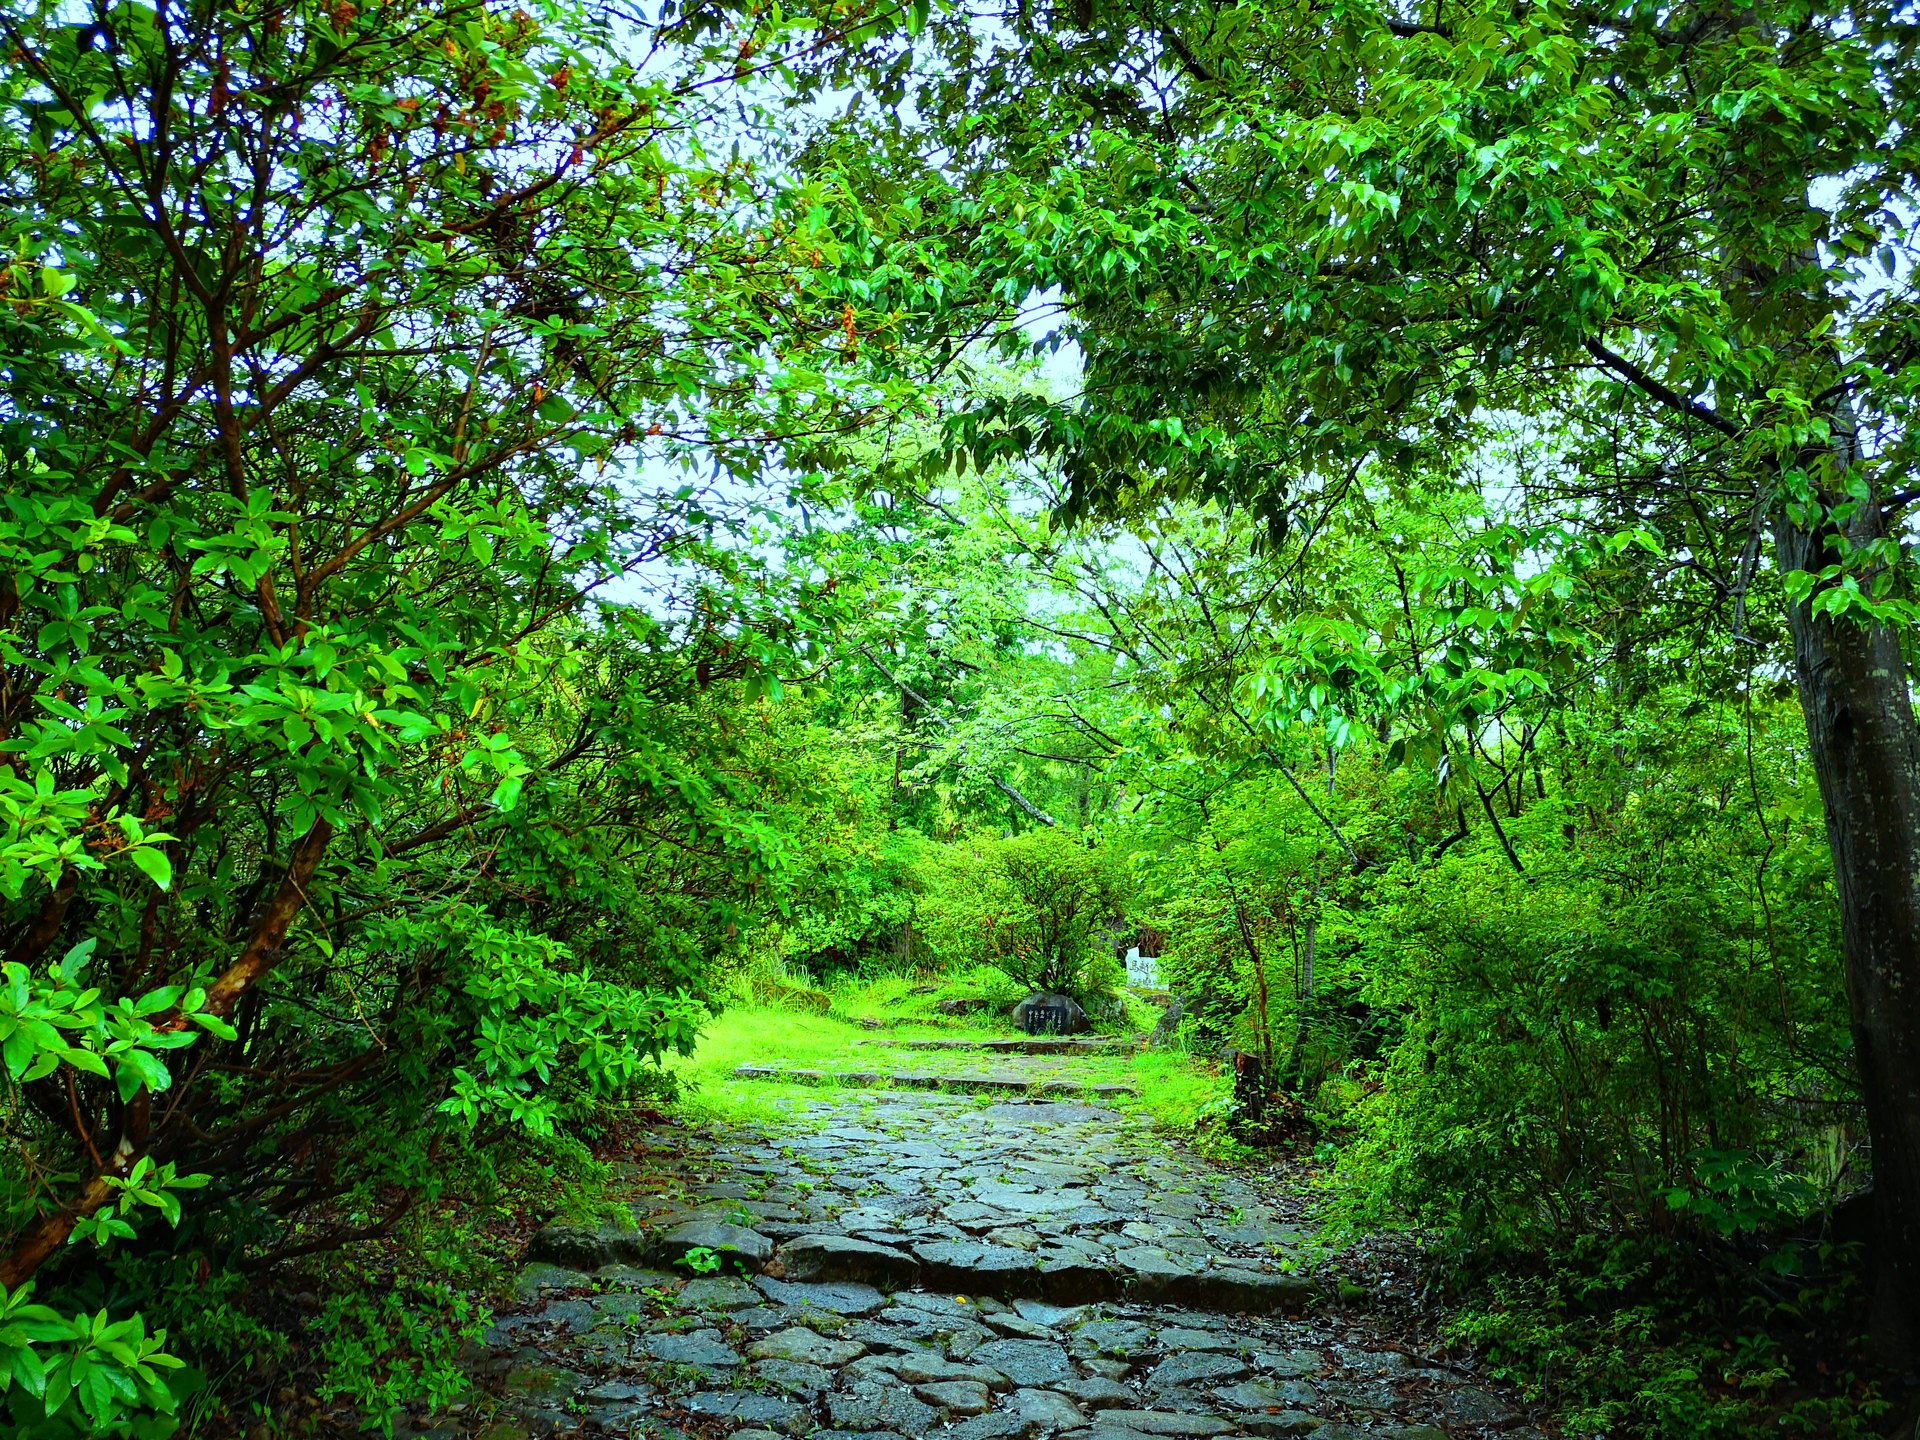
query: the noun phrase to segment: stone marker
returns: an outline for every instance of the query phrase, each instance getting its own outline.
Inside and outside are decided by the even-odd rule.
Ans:
[[[1021,1001],[1014,1009],[1014,1022],[1029,1035],[1083,1033],[1088,1027],[1087,1015],[1081,1006],[1070,997],[1055,993],[1037,993]]]

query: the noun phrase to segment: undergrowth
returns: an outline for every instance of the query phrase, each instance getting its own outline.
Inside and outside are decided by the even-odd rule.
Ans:
[[[1489,1374],[1556,1410],[1566,1435],[1584,1440],[1663,1440],[1668,1437],[1733,1440],[1759,1435],[1860,1440],[1881,1435],[1892,1407],[1860,1353],[1865,1318],[1857,1285],[1857,1256],[1828,1247],[1782,1247],[1754,1260],[1658,1238],[1586,1236],[1550,1255],[1487,1257],[1454,1268],[1459,1300],[1442,1330],[1448,1340],[1477,1354]]]

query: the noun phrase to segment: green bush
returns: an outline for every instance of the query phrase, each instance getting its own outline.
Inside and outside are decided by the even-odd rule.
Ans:
[[[1001,838],[976,838],[945,848],[929,866],[929,892],[921,907],[922,921],[930,948],[947,966],[989,965],[1028,991],[1049,991],[1082,997],[1108,993],[1121,978],[1109,938],[1123,920],[1127,890],[1121,862],[1111,851],[1060,829],[1049,828]]]
[[[1853,1181],[1819,1161],[1820,1137],[1855,1101],[1822,832],[1789,819],[1811,807],[1812,776],[1790,769],[1791,750],[1760,748],[1753,774],[1727,711],[1666,718],[1650,705],[1606,752],[1612,764],[1568,769],[1564,786],[1507,821],[1530,860],[1522,875],[1493,846],[1455,847],[1437,868],[1396,867],[1371,884],[1361,940],[1365,1003],[1398,1016],[1404,1032],[1376,1070],[1377,1090],[1357,1111],[1362,1133],[1346,1164],[1351,1192],[1377,1216],[1401,1210],[1502,1246],[1563,1242],[1595,1230],[1690,1235],[1713,1240],[1789,1227]],[[1776,838],[1769,839],[1746,797],[1754,783],[1767,786]]]

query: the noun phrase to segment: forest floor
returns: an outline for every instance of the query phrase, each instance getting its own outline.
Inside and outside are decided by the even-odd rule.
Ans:
[[[1325,1440],[1541,1437],[1513,1397],[1446,1357],[1393,1295],[1401,1273],[1378,1253],[1317,1250],[1306,1168],[1237,1169],[1185,1150],[1158,1127],[1142,1079],[1170,1080],[1158,1103],[1190,1108],[1221,1087],[1217,1077],[1189,1074],[1185,1090],[1160,1073],[1169,1061],[1124,1047],[1032,1054],[978,1046],[988,1035],[899,1028],[882,1036],[840,1020],[755,1010],[709,1041],[688,1071],[699,1083],[682,1115],[637,1134],[612,1195],[634,1225],[553,1224],[536,1236],[512,1306],[497,1317],[471,1359],[476,1389],[457,1412],[399,1427],[402,1434],[504,1440],[573,1435],[992,1440],[1056,1434],[1079,1440],[1137,1440],[1141,1436],[1312,1435]],[[933,1088],[989,1080],[986,1091]]]

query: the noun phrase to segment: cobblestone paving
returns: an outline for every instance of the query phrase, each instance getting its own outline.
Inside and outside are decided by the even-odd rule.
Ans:
[[[1236,1435],[1540,1440],[1515,1406],[1468,1373],[1390,1344],[1371,1331],[1365,1306],[1346,1312],[1305,1263],[1305,1234],[1246,1180],[1166,1149],[1113,1110],[1075,1103],[995,1101],[937,1093],[834,1091],[793,1103],[791,1124],[756,1134],[660,1131],[655,1155],[628,1173],[638,1230],[552,1227],[537,1238],[520,1284],[522,1307],[497,1320],[473,1366],[483,1394],[428,1434],[507,1440],[554,1435],[795,1437],[976,1440],[1053,1434],[1085,1440]],[[688,1259],[731,1271],[689,1278]]]

